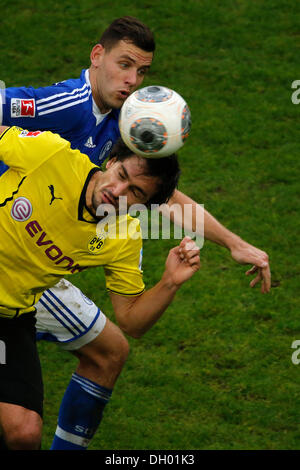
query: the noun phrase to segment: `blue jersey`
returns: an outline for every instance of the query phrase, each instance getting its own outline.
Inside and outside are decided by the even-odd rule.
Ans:
[[[18,126],[28,130],[49,130],[58,134],[70,142],[73,149],[78,149],[83,153],[87,154],[92,162],[98,165],[102,163],[108,155],[112,146],[120,135],[118,124],[119,110],[113,110],[106,114],[102,114],[93,99],[88,70],[83,70],[79,78],[66,80],[47,87],[34,88],[30,87],[8,88],[0,96],[0,125]],[[6,170],[7,166],[0,162],[0,175]]]

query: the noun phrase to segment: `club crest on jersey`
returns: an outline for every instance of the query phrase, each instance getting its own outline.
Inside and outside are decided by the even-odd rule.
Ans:
[[[35,117],[35,100],[33,99],[26,99],[12,98],[11,101],[11,116],[12,118],[25,117]]]
[[[105,238],[104,234],[99,236],[95,235],[89,242],[88,244],[88,248],[89,252],[95,255],[97,255],[101,249],[104,244]]]
[[[25,221],[29,219],[32,213],[32,205],[30,201],[27,198],[23,197],[18,197],[15,201],[12,207],[11,211],[11,215],[14,220],[21,222]]]
[[[99,156],[99,161],[102,162],[102,160],[106,157],[108,153],[111,149],[113,144],[112,140],[108,140],[104,145],[101,150]]]

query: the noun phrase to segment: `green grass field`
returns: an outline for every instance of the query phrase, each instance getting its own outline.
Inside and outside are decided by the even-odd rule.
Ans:
[[[180,152],[182,176],[179,188],[200,203],[228,228],[249,242],[269,253],[273,277],[271,294],[266,295],[248,287],[250,279],[245,276],[246,267],[236,264],[225,249],[206,241],[201,251],[202,269],[178,293],[175,301],[156,325],[140,340],[129,339],[131,352],[90,449],[300,449],[299,410],[300,365],[292,364],[292,342],[300,339],[299,266],[299,157],[300,153],[299,132],[300,105],[291,103],[292,81],[300,79],[299,62],[300,4],[291,0],[190,0],[98,1],[94,0],[38,1],[5,0],[1,2],[0,37],[1,50],[0,77],[8,86],[42,86],[64,79],[79,76],[81,69],[89,66],[89,53],[101,32],[114,18],[127,14],[139,17],[155,31],[157,46],[154,64],[144,84],[165,84],[182,94],[190,106],[193,123],[190,138]],[[39,343],[45,386],[45,406],[43,450],[50,447],[62,396],[76,365],[75,358],[52,344]],[[159,280],[168,251],[177,242],[173,240],[145,240],[143,270],[149,287]],[[104,277],[100,269],[73,277],[72,281],[97,303],[110,318],[115,320],[104,286]]]

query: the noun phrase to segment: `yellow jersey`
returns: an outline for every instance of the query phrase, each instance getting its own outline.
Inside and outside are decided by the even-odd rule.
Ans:
[[[0,137],[0,158],[10,167],[0,178],[0,317],[15,317],[26,312],[35,311],[34,306],[44,291],[57,283],[59,279],[68,274],[73,274],[89,267],[104,266],[107,290],[123,295],[139,295],[144,289],[140,260],[142,245],[142,236],[128,236],[129,229],[140,235],[139,221],[127,215],[117,217],[117,223],[123,217],[122,230],[125,221],[127,237],[117,229],[115,238],[105,236],[97,231],[98,220],[91,215],[85,206],[86,189],[92,175],[100,169],[78,150],[71,150],[69,142],[50,132],[31,132],[15,127],[10,127]]]

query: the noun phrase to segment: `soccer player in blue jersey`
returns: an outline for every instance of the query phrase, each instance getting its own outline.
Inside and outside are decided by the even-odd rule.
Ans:
[[[155,46],[153,35],[147,27],[134,18],[124,17],[113,22],[107,29],[91,52],[91,64],[89,70],[83,70],[79,79],[70,79],[45,88],[6,88],[0,104],[0,124],[11,125],[18,125],[27,129],[48,129],[58,133],[71,142],[72,148],[77,148],[89,156],[92,162],[99,164],[106,158],[113,144],[119,136],[118,119],[119,110],[127,96],[142,84],[143,79],[152,62]],[[58,342],[61,346],[75,354],[80,359],[76,374],[72,378],[64,396],[59,415],[59,421],[52,449],[79,449],[87,447],[86,434],[90,439],[100,421],[97,399],[88,393],[95,385],[102,386],[109,382],[112,388],[123,366],[127,356],[127,342],[121,331],[117,329],[115,345],[110,348],[104,347],[105,337],[103,332],[99,334],[98,321],[100,309],[90,300],[86,298],[76,287],[69,283],[61,282],[49,292],[45,292],[37,305],[37,329],[46,339]],[[209,213],[204,209],[204,234],[205,238],[228,249],[234,260],[242,264],[254,264],[247,274],[257,274],[250,284],[252,288],[261,281],[263,293],[268,292],[270,288],[270,272],[267,253],[249,244],[223,226]],[[194,208],[200,207],[186,195],[176,190],[168,204],[191,204]],[[74,397],[86,405],[83,407],[73,406]],[[191,229],[197,231],[196,218],[192,216]],[[95,424],[95,415],[99,418]]]
[[[0,104],[0,124],[11,125],[17,125],[23,128],[55,131],[64,138],[70,141],[72,148],[76,148],[88,155],[91,161],[96,164],[101,164],[109,154],[113,144],[120,135],[118,125],[119,109],[127,97],[142,83],[144,76],[151,64],[155,47],[154,39],[150,30],[135,19],[124,18],[115,22],[102,36],[98,44],[92,49],[90,57],[91,63],[90,68],[82,71],[79,78],[66,80],[47,87],[35,88],[29,87],[7,88],[3,97],[5,102]]]

